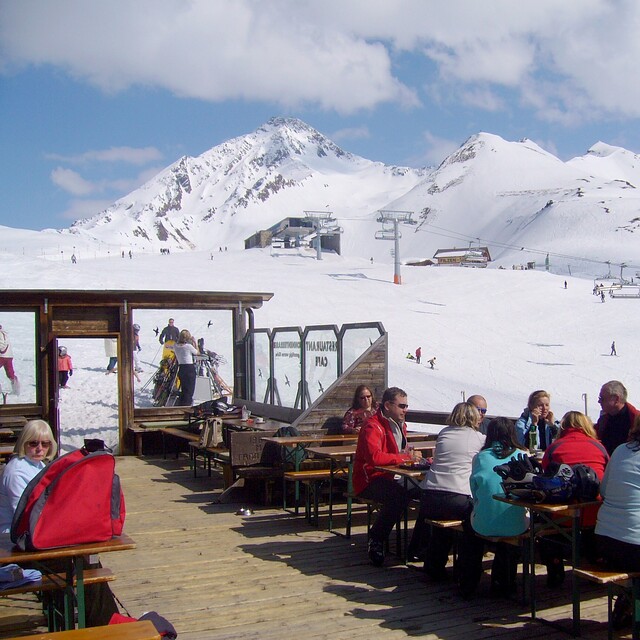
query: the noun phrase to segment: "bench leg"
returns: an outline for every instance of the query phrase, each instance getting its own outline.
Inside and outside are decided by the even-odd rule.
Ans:
[[[634,612],[632,624],[632,636],[633,640],[640,640],[640,579],[636,578],[633,578],[632,583],[632,590],[633,612]]]

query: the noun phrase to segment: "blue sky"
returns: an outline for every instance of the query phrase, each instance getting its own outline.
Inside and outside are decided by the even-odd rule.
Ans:
[[[222,0],[111,0],[106,4],[77,0],[1,0],[0,5],[0,170],[0,225],[32,229],[68,227],[77,218],[94,215],[184,155],[196,155],[231,138],[251,132],[273,116],[296,116],[353,153],[384,163],[417,166],[436,165],[474,133],[486,131],[514,141],[527,137],[564,160],[582,154],[599,140],[640,153],[640,4],[633,0],[539,0],[534,4],[503,0],[448,0]]]

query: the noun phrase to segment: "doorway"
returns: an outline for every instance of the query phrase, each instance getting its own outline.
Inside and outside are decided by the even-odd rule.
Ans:
[[[57,388],[60,440],[60,452],[64,453],[82,447],[86,438],[99,438],[118,455],[119,451],[119,396],[117,367],[114,373],[108,373],[109,356],[106,351],[105,338],[57,338],[56,353],[63,346],[71,360],[73,373],[69,378],[65,388]]]

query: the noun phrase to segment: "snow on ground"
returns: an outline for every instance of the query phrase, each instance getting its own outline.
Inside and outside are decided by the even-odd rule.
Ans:
[[[0,288],[142,289],[274,292],[274,297],[255,313],[256,327],[267,327],[381,321],[389,334],[389,383],[406,389],[412,409],[447,411],[466,394],[480,393],[487,398],[490,413],[514,416],[521,412],[531,391],[544,388],[552,394],[552,408],[559,418],[569,409],[586,410],[595,421],[599,413],[597,400],[600,384],[613,378],[623,381],[629,390],[631,403],[640,403],[640,386],[634,359],[640,340],[634,321],[640,299],[607,299],[603,304],[592,292],[594,281],[529,270],[402,267],[402,285],[393,285],[393,264],[324,254],[322,261],[315,260],[315,250],[254,250],[215,253],[199,252],[162,255],[137,255],[131,260],[118,257],[80,259],[77,264],[4,253],[0,255]],[[95,425],[110,415],[115,424],[114,376],[105,376],[106,361],[101,340],[65,340],[77,368],[62,401],[63,422],[71,429]],[[176,324],[206,336],[206,347],[229,359],[222,377],[231,381],[231,336],[223,318],[213,318],[213,326],[208,329],[205,311],[193,317],[180,310],[157,310],[133,319],[141,325],[143,369],[136,403],[148,402],[143,388],[159,360],[158,343],[152,328],[162,328],[171,313],[176,316]],[[6,316],[0,320],[11,333],[16,353],[25,331],[8,326]],[[421,366],[405,358],[421,345],[423,357]],[[29,372],[21,372],[24,398],[29,398]],[[618,356],[610,356],[611,341],[616,340]],[[434,371],[426,362],[436,355]],[[8,385],[3,373],[0,382],[6,390]]]

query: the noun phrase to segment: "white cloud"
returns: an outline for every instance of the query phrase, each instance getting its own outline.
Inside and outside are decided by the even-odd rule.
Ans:
[[[66,210],[62,213],[60,217],[66,220],[70,220],[75,221],[84,218],[92,217],[105,209],[113,202],[109,200],[89,199],[79,199],[70,201]]]
[[[333,141],[340,143],[344,141],[360,139],[367,139],[371,137],[369,129],[365,125],[360,127],[354,127],[341,129],[334,132],[329,136]]]
[[[19,3],[5,3],[0,28],[1,45],[7,60],[16,64],[53,64],[107,92],[117,92],[136,84],[164,88],[179,96],[216,101],[232,99],[263,100],[289,107],[310,103],[345,113],[390,101],[417,105],[415,94],[392,75],[389,53],[383,45],[356,37],[337,26],[320,29],[309,21],[305,5],[290,1],[268,3],[246,0],[193,1],[188,3],[175,0],[141,0],[135,3],[119,0],[103,3],[86,3],[79,0],[25,0]]]
[[[423,86],[442,85],[446,88],[434,93],[492,111],[501,108],[494,89],[511,88],[516,99],[534,108],[541,119],[574,122],[599,116],[630,117],[640,116],[640,38],[640,4],[634,0],[539,0],[535,3],[489,0],[485,2],[420,0],[349,0],[265,2],[261,0],[149,0],[88,3],[81,0],[23,0],[3,3],[0,15],[0,66],[7,70],[24,65],[52,65],[107,92],[118,92],[135,85],[165,89],[178,96],[215,102],[236,99],[273,103],[289,109],[309,105],[348,114],[389,102],[418,107]],[[393,67],[399,53],[423,59],[419,73],[406,66]],[[427,78],[424,71],[424,60],[430,64]]]
[[[140,166],[157,161],[164,156],[157,148],[153,147],[136,148],[126,146],[124,147],[112,147],[108,149],[100,150],[90,150],[77,155],[67,156],[56,154],[47,154],[47,159],[54,160],[71,164],[84,164],[93,162],[110,163],[120,163]]]
[[[53,183],[65,191],[77,196],[84,196],[93,192],[97,189],[94,184],[86,180],[79,174],[72,170],[60,167],[58,167],[51,172],[51,179]]]
[[[422,165],[437,166],[449,155],[460,147],[462,141],[457,141],[451,140],[437,136],[426,130],[422,135],[425,145],[425,149],[422,155],[415,164]]]
[[[126,194],[138,188],[151,179],[157,176],[164,167],[153,166],[146,169],[138,174],[137,176],[129,178],[123,178],[116,180],[112,180],[105,184],[105,187],[117,192],[119,195],[116,197],[121,197],[121,195]]]

